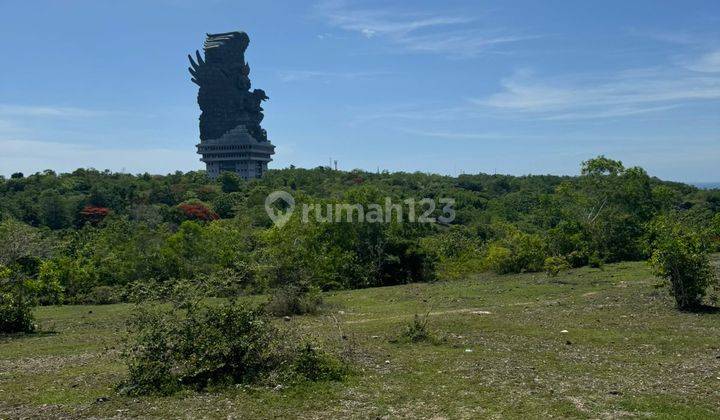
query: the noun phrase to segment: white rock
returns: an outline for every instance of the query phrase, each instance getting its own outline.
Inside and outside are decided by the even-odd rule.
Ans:
[[[559,332],[561,333],[568,333],[568,330],[563,330],[561,331]]]

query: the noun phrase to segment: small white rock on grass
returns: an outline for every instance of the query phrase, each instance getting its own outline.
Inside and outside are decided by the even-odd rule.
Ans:
[[[477,315],[487,315],[492,313],[489,311],[479,310],[476,310],[471,312],[471,313]]]

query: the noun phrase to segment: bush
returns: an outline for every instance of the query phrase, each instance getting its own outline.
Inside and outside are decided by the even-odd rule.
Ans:
[[[282,335],[267,318],[262,308],[249,308],[231,300],[216,304],[210,303],[194,291],[182,293],[176,289],[172,306],[154,305],[141,305],[131,323],[131,335],[124,352],[129,374],[127,379],[119,385],[121,393],[133,395],[159,394],[168,395],[185,388],[201,390],[238,384],[269,383],[274,379],[281,378],[288,381],[299,379],[315,381],[340,380],[350,371],[347,365],[332,355],[307,344],[299,347]]]
[[[593,268],[601,268],[604,266],[604,262],[597,252],[594,252],[588,259],[588,265]]]
[[[586,251],[582,250],[575,250],[564,256],[564,258],[572,268],[578,268],[590,264],[591,257],[587,253]]]
[[[653,223],[651,229],[654,239],[651,244],[652,254],[650,263],[657,275],[668,280],[678,308],[682,310],[691,310],[700,306],[705,295],[708,287],[712,282],[714,275],[710,264],[706,246],[701,235],[678,222],[662,216]]]
[[[503,274],[513,272],[515,269],[512,251],[505,247],[495,244],[488,247],[487,255],[485,259],[485,263],[489,269],[499,274]]]
[[[483,267],[482,243],[475,232],[465,229],[459,228],[428,237],[422,238],[420,242],[423,251],[429,260],[436,261],[436,266],[439,278],[451,280],[458,280],[482,271]]]
[[[527,272],[536,272],[541,270],[544,266],[546,246],[541,237],[536,235],[519,232],[513,232],[508,237],[489,246],[487,255],[485,261],[486,266],[491,270],[499,274]]]
[[[84,296],[83,303],[97,305],[101,305],[118,303],[123,300],[123,289],[119,287],[109,286],[97,286],[92,288],[88,294]]]
[[[37,278],[33,283],[36,290],[39,305],[54,305],[63,303],[64,299],[64,288],[61,281],[63,273],[58,269],[54,261],[46,260],[40,266]]]
[[[0,334],[9,333],[29,333],[35,330],[34,318],[32,312],[33,302],[29,297],[28,283],[14,277],[12,271],[0,264]]]
[[[11,333],[32,333],[35,329],[34,318],[32,312],[32,305],[26,300],[14,293],[0,293],[0,334]]]
[[[121,386],[122,393],[137,395],[157,393],[170,394],[184,387],[199,389],[232,384],[254,382],[280,365],[279,356],[275,350],[276,332],[260,310],[247,308],[230,301],[214,306],[191,298],[176,305],[170,310],[142,307],[131,324],[134,335],[125,352],[125,359],[128,365],[129,377]]]
[[[123,295],[122,296],[124,301],[135,303],[139,303],[158,300],[165,300],[170,295],[173,285],[173,281],[161,282],[156,279],[151,278],[146,280],[140,280],[129,283],[124,287]]]
[[[204,278],[206,285],[208,296],[219,297],[233,297],[241,295],[248,291],[253,291],[255,285],[252,270],[247,264],[238,264],[232,268],[227,268],[217,271],[211,273]]]
[[[405,326],[400,338],[403,340],[414,343],[427,341],[431,341],[432,337],[428,328],[428,314],[421,318],[420,316],[416,314],[411,323]]]
[[[307,343],[299,350],[293,365],[293,371],[301,377],[311,381],[337,381],[341,380],[348,374],[349,370],[346,364],[333,356],[317,348],[313,347],[310,343]]]
[[[547,274],[551,277],[555,277],[562,271],[569,269],[570,265],[565,258],[555,256],[546,258],[544,262],[544,269]]]
[[[542,270],[545,259],[545,251],[547,247],[540,236],[516,231],[508,234],[504,239],[497,241],[489,246],[487,254],[485,258],[485,265],[491,270],[499,274],[516,273],[520,273],[528,271],[538,271]]]
[[[312,286],[304,282],[300,282],[282,286],[276,289],[265,307],[268,313],[277,316],[282,316],[312,314],[318,312],[323,302],[321,292],[316,286]]]

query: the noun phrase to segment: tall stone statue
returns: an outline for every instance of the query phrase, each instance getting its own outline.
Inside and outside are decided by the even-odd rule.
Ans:
[[[244,54],[249,44],[249,36],[243,32],[227,32],[229,33],[208,34],[204,44],[204,59],[197,50],[194,58],[189,54],[191,80],[199,86],[198,101],[201,110],[200,123],[200,142],[197,152],[203,155],[202,161],[206,162],[208,173],[214,177],[222,171],[231,171],[236,172],[245,178],[259,177],[266,169],[274,148],[267,139],[267,134],[260,124],[264,117],[261,103],[269,98],[261,88],[250,91],[251,83],[249,78],[250,68],[245,61]]]

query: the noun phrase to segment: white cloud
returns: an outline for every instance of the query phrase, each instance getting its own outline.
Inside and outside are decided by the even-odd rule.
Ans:
[[[691,70],[699,72],[707,72],[709,73],[720,72],[720,50],[715,50],[717,51],[710,52],[687,64],[687,67]]]
[[[49,117],[72,118],[87,118],[107,115],[111,113],[106,111],[102,111],[71,107],[41,106],[29,106],[5,104],[0,104],[0,116],[25,117]]]
[[[100,148],[89,145],[26,140],[0,140],[0,148],[3,152],[0,156],[0,174],[8,175],[14,172],[33,173],[47,169],[51,169],[59,172],[68,172],[83,167],[135,173],[147,172],[158,174],[170,173],[178,170],[187,171],[203,167],[198,161],[198,156],[186,149],[148,148]]]
[[[446,54],[456,56],[474,56],[489,49],[494,45],[514,42],[534,37],[510,35],[497,31],[479,30],[476,17],[449,14],[439,15],[432,13],[394,11],[389,9],[362,9],[350,7],[346,1],[338,0],[327,0],[316,5],[316,10],[330,25],[344,30],[358,33],[367,38],[383,38],[407,51]]]
[[[426,28],[451,25],[470,22],[474,19],[466,17],[446,16],[426,16],[415,14],[394,14],[387,10],[355,9],[350,9],[345,1],[326,1],[318,4],[316,8],[328,21],[332,25],[350,31],[358,32],[368,37],[379,35],[391,35],[406,34],[410,32]]]
[[[472,100],[476,104],[509,113],[518,113],[523,117],[535,117],[554,120],[619,117],[666,110],[693,102],[703,101],[720,100],[720,77],[709,75],[698,75],[680,68],[648,69],[633,70],[612,74],[602,78],[583,76],[570,78],[566,77],[563,81],[538,79],[526,73],[519,73],[501,81],[502,91],[483,98]]]
[[[532,139],[545,138],[541,137],[524,135],[515,135],[508,133],[486,132],[462,132],[446,131],[424,130],[401,128],[398,131],[409,134],[424,137],[457,140],[501,140],[516,139],[520,138],[525,139]]]
[[[277,72],[281,81],[286,82],[290,82],[321,79],[327,81],[334,79],[356,80],[359,79],[371,78],[377,76],[391,74],[390,72],[375,71],[357,72],[335,72],[311,70],[285,70]]]

